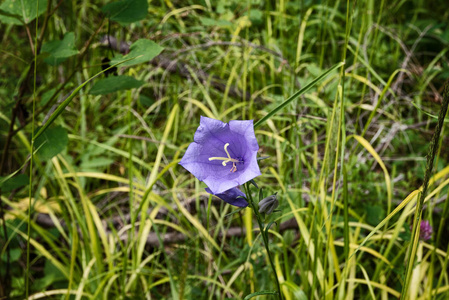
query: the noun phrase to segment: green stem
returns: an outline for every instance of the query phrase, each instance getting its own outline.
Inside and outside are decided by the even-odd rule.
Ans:
[[[444,119],[449,105],[449,81],[447,81],[444,88],[442,106],[438,118],[438,122],[436,126],[434,134],[432,138],[427,156],[426,168],[422,191],[420,195],[415,213],[415,218],[413,226],[411,243],[412,243],[408,253],[409,261],[406,268],[405,279],[401,295],[401,299],[406,299],[412,273],[414,265],[414,261],[417,249],[419,237],[420,222],[422,213],[424,200],[426,196],[428,185],[434,164],[434,160],[442,128],[444,123]]]
[[[278,293],[278,298],[279,300],[283,300],[280,285],[275,267],[269,249],[268,237],[264,229],[262,218],[260,214],[257,209],[250,192],[249,186],[249,182],[244,185],[247,197],[247,201],[248,199],[250,204],[256,216],[261,234],[264,242],[264,244],[267,254],[276,282]]]
[[[29,187],[28,200],[28,214],[26,250],[26,261],[25,284],[25,297],[28,298],[30,290],[30,249],[31,223],[32,207],[33,203],[32,199],[33,191],[32,187],[33,171],[33,153],[35,137],[35,120],[36,98],[37,59],[38,26],[39,24],[38,17],[36,14],[36,22],[35,26],[36,32],[35,38],[34,59],[34,65],[33,90],[32,123],[30,157]],[[39,1],[37,1],[36,6],[36,12],[40,11],[39,10]]]

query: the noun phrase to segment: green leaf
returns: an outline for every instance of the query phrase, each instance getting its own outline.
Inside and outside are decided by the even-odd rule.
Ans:
[[[21,25],[23,24],[19,19],[17,16],[9,16],[9,14],[4,14],[4,12],[0,10],[0,22],[3,23],[13,25]]]
[[[257,9],[252,9],[246,14],[248,15],[250,20],[253,24],[257,26],[257,25],[261,25],[263,21],[263,13],[261,10]]]
[[[311,63],[306,65],[306,69],[309,71],[312,76],[316,77],[320,75],[323,71],[318,65],[314,63]]]
[[[47,5],[47,0],[39,0],[37,3],[36,0],[5,0],[0,6],[0,21],[7,24],[20,25],[29,23],[46,11]],[[37,11],[37,5],[39,6]]]
[[[47,260],[45,262],[44,269],[44,273],[46,276],[50,276],[54,278],[54,281],[63,280],[65,280],[66,279],[64,275],[65,274],[61,272],[60,269],[55,266],[51,261]]]
[[[48,260],[46,260],[45,263],[43,272],[44,276],[38,279],[33,283],[33,287],[37,289],[44,289],[51,285],[52,284],[59,281],[64,281],[67,279],[66,278],[62,272]]]
[[[40,159],[44,160],[48,160],[55,156],[61,152],[67,147],[68,141],[68,135],[67,130],[60,126],[58,126],[49,129],[42,133],[35,141],[35,146],[36,148],[40,147],[40,149],[36,152]]]
[[[127,59],[131,58],[136,57],[136,59],[131,60],[122,64],[122,66],[130,66],[150,61],[155,57],[161,53],[164,48],[160,46],[152,41],[147,39],[138,40],[130,46],[130,53],[125,56],[119,55],[113,58],[110,64],[115,64]]]
[[[259,189],[258,185],[256,183],[252,178],[250,181],[251,185],[252,184],[258,189]]]
[[[287,286],[293,293],[293,299],[298,300],[307,300],[307,296],[306,295],[296,284],[291,281],[286,281],[281,285]]]
[[[276,221],[272,221],[265,227],[264,232],[265,230],[265,235],[268,236],[269,230],[271,228],[272,224],[276,224],[277,226],[277,222]]]
[[[403,228],[404,230],[400,232],[398,236],[403,240],[407,242],[408,241],[410,241],[411,237],[411,232],[410,225],[407,223],[406,222],[403,226]]]
[[[244,300],[247,300],[252,298],[256,296],[263,295],[277,295],[278,293],[279,292],[275,291],[263,290],[265,291],[261,291],[253,293],[250,294],[245,297]]]
[[[230,216],[235,214],[236,213],[237,213],[246,208],[247,207],[241,207],[243,208],[239,208],[234,211],[231,211],[233,212],[227,214],[224,216],[225,218],[230,217]]]
[[[374,226],[381,222],[381,221],[384,217],[384,211],[382,207],[378,205],[366,205],[365,209],[366,213],[366,222],[369,224]]]
[[[200,17],[200,22],[201,20],[202,25],[207,26],[217,26],[222,27],[226,26],[230,26],[233,24],[229,21],[225,20],[217,20],[205,17]]]
[[[103,73],[115,67],[120,64],[121,63],[119,63],[101,71],[96,74],[85,81],[74,90],[56,109],[45,124],[38,130],[34,137],[34,140],[37,140],[47,129],[56,119],[64,110],[70,103],[80,90],[88,83],[92,80],[96,78]],[[131,58],[130,60],[134,59],[135,58]]]
[[[140,94],[139,97],[139,102],[142,106],[146,107],[150,107],[153,103],[154,105],[155,100],[144,95]]]
[[[40,103],[41,106],[45,106],[51,98],[56,90],[56,89],[52,88],[54,89],[51,89],[47,91],[42,95]]]
[[[102,8],[102,12],[106,14],[109,19],[120,23],[124,25],[138,21],[143,19],[147,16],[148,12],[148,0],[123,0],[118,2],[109,3]]]
[[[46,52],[51,54],[43,60],[49,64],[54,66],[59,64],[66,60],[69,57],[75,55],[79,53],[79,51],[75,49],[75,37],[73,32],[67,32],[62,40],[58,40],[52,41],[45,43],[42,47],[42,52]]]
[[[2,183],[1,182],[0,186],[3,192],[9,192],[15,189],[19,188],[28,184],[29,183],[28,176],[24,174],[21,174],[14,177],[8,179]],[[4,178],[5,177],[0,177],[0,178]]]
[[[89,92],[90,94],[95,95],[103,95],[121,90],[127,90],[140,87],[145,83],[129,76],[121,75],[119,76],[115,76],[102,79],[96,82]]]
[[[24,276],[16,277],[17,276],[12,276],[11,283],[11,291],[9,295],[10,299],[18,298],[22,297],[23,299],[23,288],[25,285],[25,283]]]
[[[10,251],[10,262],[14,262],[18,260],[20,258],[22,251],[20,248],[14,248],[8,251]],[[5,252],[3,252],[1,258],[1,259],[3,262],[7,262],[7,253]]]

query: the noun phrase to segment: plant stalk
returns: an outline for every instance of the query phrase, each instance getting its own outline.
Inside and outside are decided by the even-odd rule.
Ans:
[[[264,244],[270,264],[275,278],[278,292],[278,298],[279,300],[283,300],[280,285],[275,267],[269,249],[268,237],[264,229],[264,228],[261,216],[258,210],[257,209],[250,192],[249,185],[249,183],[248,183],[244,185],[245,187],[245,191],[250,204],[256,216],[261,234],[264,242]]]
[[[415,257],[419,240],[419,234],[421,217],[422,215],[423,205],[427,192],[428,184],[432,173],[436,151],[444,121],[448,109],[449,101],[449,79],[445,85],[443,93],[443,102],[439,113],[438,120],[433,137],[432,138],[427,156],[425,175],[421,193],[417,205],[413,226],[411,242],[412,243],[409,249],[407,257],[409,258],[406,269],[404,285],[401,294],[401,300],[407,298],[411,278],[415,260]]]

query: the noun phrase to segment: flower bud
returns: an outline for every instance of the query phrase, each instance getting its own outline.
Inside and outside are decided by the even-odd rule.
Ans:
[[[263,199],[259,202],[259,213],[263,213],[270,214],[279,206],[279,202],[277,198],[277,193],[274,194]]]

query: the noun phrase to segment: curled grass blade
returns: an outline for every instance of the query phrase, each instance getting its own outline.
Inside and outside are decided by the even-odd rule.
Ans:
[[[382,227],[394,216],[400,211],[411,201],[417,197],[417,196],[420,192],[420,190],[415,190],[406,197],[394,210],[375,227],[349,257],[348,262],[349,262],[352,257],[360,250],[375,233]]]
[[[392,193],[391,182],[389,173],[385,165],[380,157],[375,150],[367,140],[360,136],[356,135],[348,136],[348,140],[352,137],[358,141],[374,158],[382,169],[384,173],[385,181],[387,189],[388,210],[388,214],[389,213],[391,209]]]

